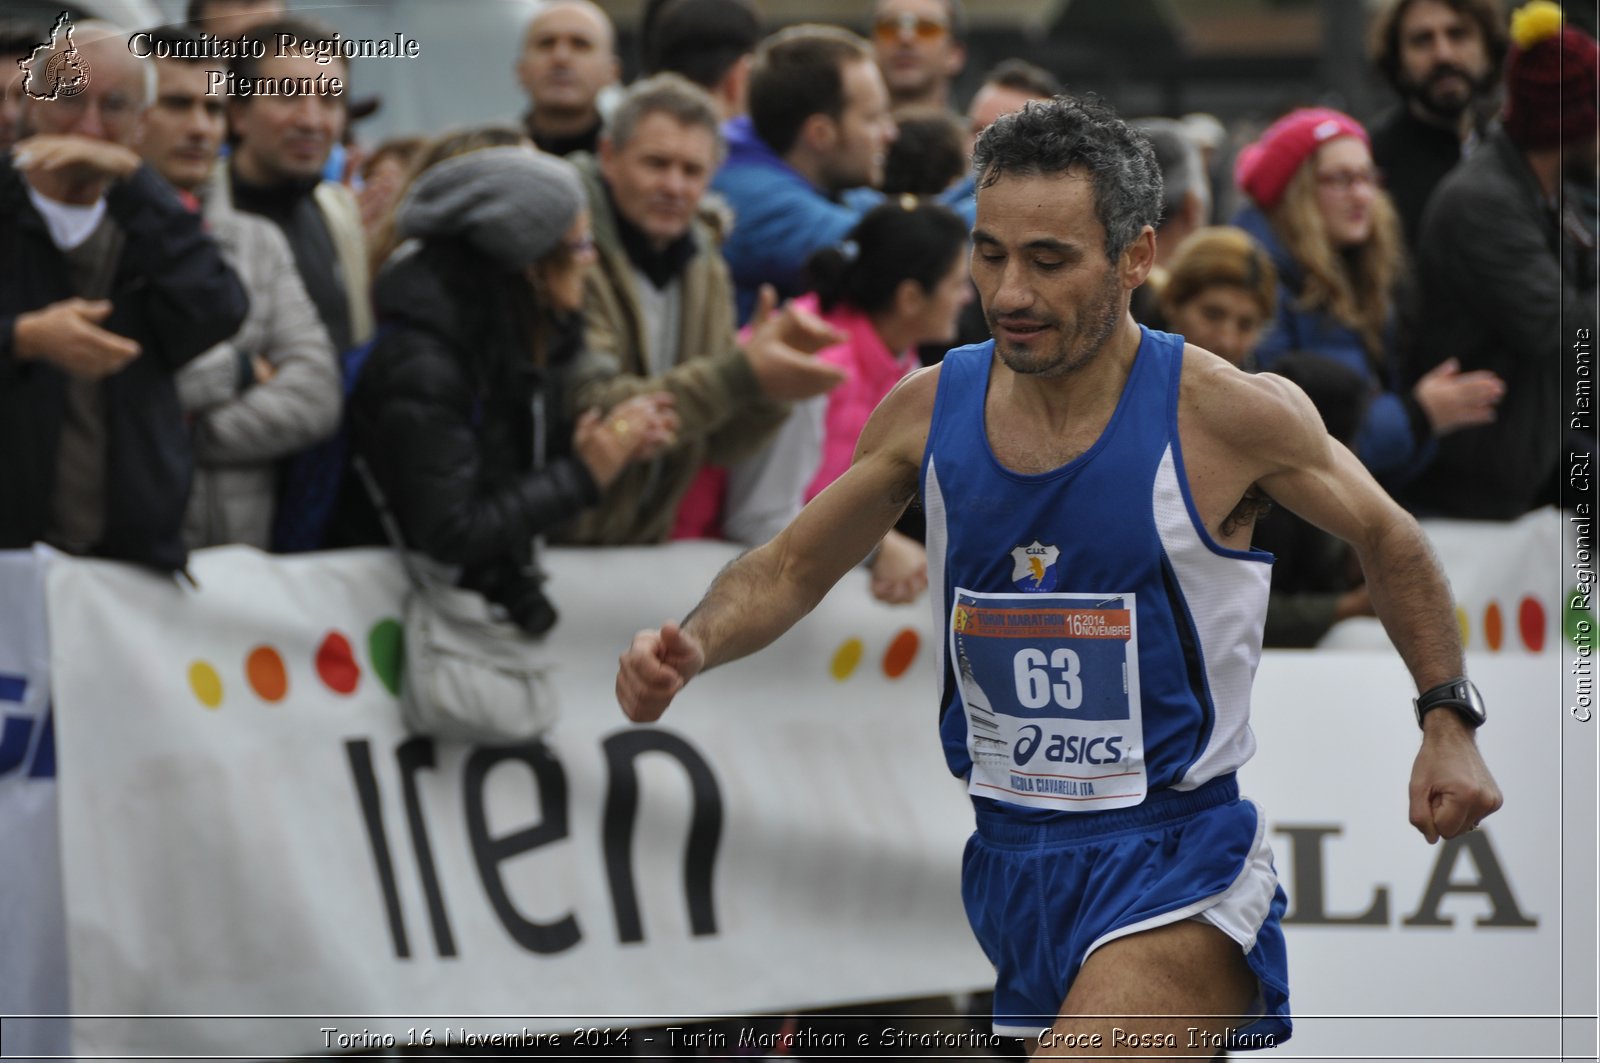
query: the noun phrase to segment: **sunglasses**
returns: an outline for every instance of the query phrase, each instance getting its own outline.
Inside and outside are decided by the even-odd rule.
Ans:
[[[908,36],[913,37],[917,42],[927,44],[942,40],[949,32],[949,26],[945,23],[906,12],[893,16],[884,16],[877,19],[873,26],[873,36],[881,44],[892,44]]]

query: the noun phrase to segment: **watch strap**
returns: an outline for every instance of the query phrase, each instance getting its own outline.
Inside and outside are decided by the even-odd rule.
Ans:
[[[1474,684],[1466,676],[1458,676],[1425,691],[1414,700],[1414,704],[1418,726],[1422,726],[1426,714],[1436,708],[1446,707],[1452,709],[1468,725],[1475,728],[1481,726],[1486,720],[1486,711],[1480,694]]]

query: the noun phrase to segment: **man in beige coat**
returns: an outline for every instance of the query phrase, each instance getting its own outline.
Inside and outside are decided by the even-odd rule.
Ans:
[[[823,322],[790,308],[775,314],[770,297],[746,343],[736,339],[732,286],[713,228],[702,215],[702,201],[722,153],[718,111],[707,93],[678,75],[664,74],[636,83],[624,95],[609,121],[598,158],[574,157],[586,184],[599,262],[586,281],[587,349],[573,368],[569,398],[573,409],[608,408],[635,394],[665,389],[674,395],[681,422],[678,444],[655,460],[630,467],[609,490],[599,506],[566,531],[567,541],[590,544],[652,543],[667,539],[680,503],[703,465],[729,463],[753,452],[770,438],[787,414],[788,402],[824,393],[840,380],[840,371],[808,356],[836,338]]]
[[[286,238],[271,222],[234,211],[216,163],[225,127],[222,98],[206,94],[208,59],[156,59],[157,98],[147,114],[141,152],[152,167],[183,194],[201,199],[208,226],[247,290],[251,309],[238,333],[186,365],[177,378],[180,403],[193,420],[196,469],[184,523],[184,539],[191,548],[238,542],[267,548],[273,523],[279,460],[332,434],[340,416],[341,391],[332,344],[299,276]],[[163,36],[182,38],[187,31],[164,32]]]

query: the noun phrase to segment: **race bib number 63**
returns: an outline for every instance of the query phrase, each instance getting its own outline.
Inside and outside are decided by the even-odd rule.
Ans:
[[[950,620],[951,658],[955,665],[967,723],[968,749],[974,764],[968,787],[972,794],[1032,807],[1083,811],[1123,807],[1141,802],[1147,790],[1138,689],[1137,612],[1133,594],[1033,593],[983,593],[957,588]]]

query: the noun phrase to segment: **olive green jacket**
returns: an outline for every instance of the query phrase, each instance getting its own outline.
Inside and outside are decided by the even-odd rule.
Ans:
[[[598,545],[655,543],[668,539],[679,505],[700,469],[708,463],[724,465],[752,454],[775,434],[789,407],[764,396],[736,338],[732,284],[712,227],[698,220],[693,231],[699,249],[682,272],[682,307],[678,364],[661,374],[646,377],[644,327],[635,273],[623,246],[595,159],[581,154],[570,157],[584,178],[599,262],[588,273],[585,292],[586,346],[569,372],[567,398],[571,414],[593,407],[607,409],[635,395],[662,389],[673,394],[681,423],[676,445],[654,460],[629,466],[604,494],[598,506],[584,513],[561,533],[563,542]]]

